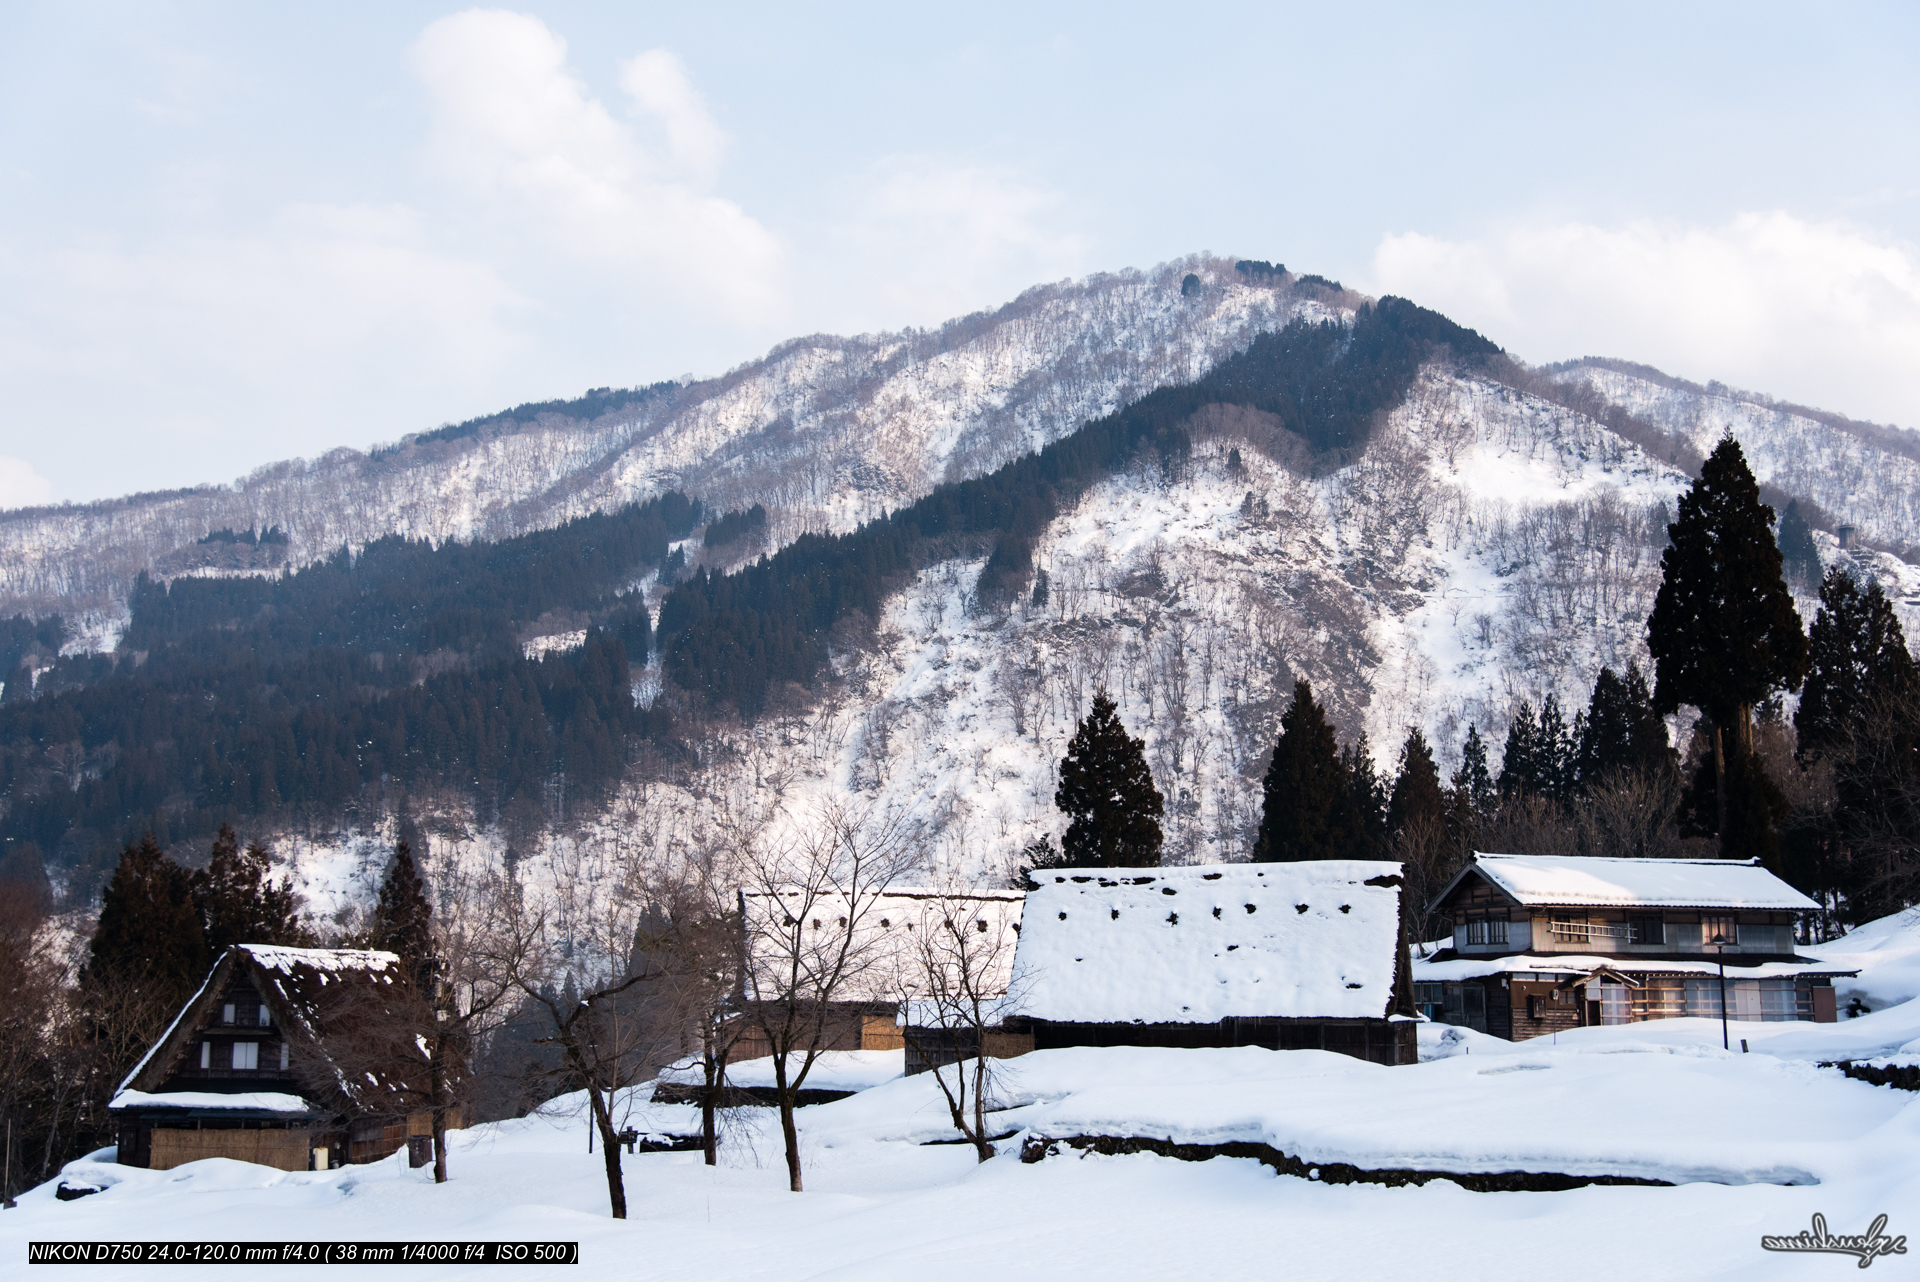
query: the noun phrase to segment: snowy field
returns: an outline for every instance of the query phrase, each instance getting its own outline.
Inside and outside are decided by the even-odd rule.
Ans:
[[[862,1092],[800,1113],[808,1193],[789,1194],[771,1110],[743,1110],[720,1168],[704,1168],[697,1153],[625,1157],[630,1220],[609,1220],[600,1155],[590,1155],[578,1098],[556,1100],[548,1114],[455,1133],[449,1184],[437,1186],[398,1155],[376,1165],[294,1174],[218,1159],[156,1173],[89,1159],[71,1164],[66,1178],[106,1186],[103,1193],[63,1204],[47,1183],[0,1217],[0,1259],[24,1262],[29,1240],[578,1240],[580,1266],[370,1266],[333,1270],[357,1277],[604,1276],[643,1278],[958,1278],[1405,1277],[1457,1270],[1473,1259],[1538,1259],[1563,1278],[1821,1278],[1856,1268],[1852,1257],[1764,1252],[1760,1237],[1795,1235],[1822,1215],[1833,1234],[1861,1234],[1883,1213],[1889,1237],[1920,1229],[1920,1095],[1849,1080],[1818,1059],[1920,1056],[1920,1004],[1909,993],[1920,952],[1920,911],[1866,927],[1831,952],[1864,967],[1855,988],[1876,1010],[1840,1024],[1734,1024],[1734,1051],[1722,1051],[1718,1023],[1691,1019],[1585,1030],[1515,1045],[1441,1025],[1422,1028],[1422,1064],[1392,1069],[1313,1051],[1088,1049],[1041,1052],[1001,1065],[999,1157],[982,1165],[954,1137],[929,1077],[902,1078],[898,1052],[829,1056],[819,1080]],[[1252,1141],[1312,1163],[1437,1172],[1522,1171],[1664,1180],[1674,1187],[1591,1186],[1558,1192],[1476,1192],[1443,1179],[1408,1188],[1281,1175],[1252,1159],[1085,1154],[1065,1144],[1039,1162],[1020,1161],[1023,1141],[1091,1135],[1204,1144]],[[622,1101],[625,1123],[672,1134],[696,1130],[695,1109],[647,1104],[645,1089]],[[165,1267],[58,1266],[86,1277],[165,1275]],[[1913,1276],[1919,1249],[1877,1261],[1878,1276]],[[743,1083],[761,1079],[758,1063],[740,1066]]]

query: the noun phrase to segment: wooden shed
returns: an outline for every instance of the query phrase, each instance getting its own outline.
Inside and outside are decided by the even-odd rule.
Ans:
[[[380,1160],[404,1146],[423,1165],[431,1134],[431,1110],[408,1107],[426,1067],[424,1054],[404,1036],[391,1036],[390,1054],[366,1055],[368,1022],[392,1007],[406,981],[398,955],[379,951],[236,945],[220,957],[203,985],[125,1080],[108,1108],[117,1121],[120,1163],[162,1170],[205,1157],[227,1157],[295,1171]],[[351,1073],[335,1060],[334,1046],[351,1040],[355,1049]]]

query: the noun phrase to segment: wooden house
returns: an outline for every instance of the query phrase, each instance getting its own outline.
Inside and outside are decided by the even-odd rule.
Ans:
[[[124,1081],[109,1107],[117,1122],[120,1163],[162,1170],[201,1158],[228,1157],[294,1171],[376,1161],[406,1146],[417,1166],[430,1155],[431,1111],[419,1108],[417,1087],[426,1070],[424,1054],[412,1040],[383,1029],[405,977],[399,957],[388,952],[236,945],[220,957],[203,985]],[[391,1053],[368,1054],[369,1030],[391,1044]]]
[[[1438,953],[1414,962],[1415,999],[1428,1017],[1517,1041],[1577,1027],[1683,1016],[1722,1017],[1721,960],[1725,959],[1725,1016],[1738,1021],[1835,1020],[1833,978],[1854,974],[1796,955],[1794,933],[1796,917],[1819,906],[1754,861],[1536,856],[1478,853],[1435,899],[1432,910],[1451,920],[1452,938]]]
[[[1040,888],[1028,894],[1009,1001],[1008,1030],[1025,1029],[1034,1049],[1095,1045],[1198,1047],[1243,1046],[1334,1051],[1385,1065],[1412,1064],[1418,1059],[1398,862],[1316,861],[1140,869],[1055,869],[1034,873]]]
[[[957,891],[919,887],[892,887],[853,900],[833,893],[809,893],[800,889],[739,892],[746,963],[742,973],[746,1031],[735,1044],[733,1059],[754,1059],[772,1052],[764,1033],[756,1027],[755,1007],[764,1002],[777,1002],[785,991],[804,991],[807,977],[833,965],[847,931],[854,932],[847,949],[852,960],[820,1022],[824,1050],[902,1050],[905,1040],[899,1012],[917,988],[915,937],[950,917],[997,946],[988,950],[1000,959],[999,972],[986,981],[1004,993],[1022,917],[1023,891],[991,889]]]

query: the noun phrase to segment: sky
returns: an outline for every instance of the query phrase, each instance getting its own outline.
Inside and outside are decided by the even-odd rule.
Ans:
[[[731,369],[793,335],[923,326],[1006,301],[1033,283],[1166,261],[1202,250],[1276,261],[1439,309],[1534,363],[1605,354],[1920,430],[1920,9],[1910,5],[951,5],[542,4],[482,10],[396,0],[318,4],[0,2],[0,508],[233,480],[270,461],[368,445],[526,401]]]

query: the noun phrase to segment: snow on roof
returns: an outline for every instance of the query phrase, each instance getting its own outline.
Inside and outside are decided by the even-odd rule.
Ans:
[[[1754,861],[1493,854],[1475,852],[1472,868],[1523,906],[1622,906],[1812,910],[1819,906]]]
[[[1033,874],[1042,887],[1029,895],[1013,980],[1023,1015],[1052,1021],[1205,1023],[1228,1017],[1381,1018],[1391,1010],[1400,930],[1401,864],[1375,861],[1317,861],[1151,869],[1044,870]]]
[[[751,994],[760,999],[775,999],[797,963],[803,973],[831,967],[839,932],[851,917],[856,934],[846,979],[832,995],[835,1001],[892,1002],[926,987],[917,973],[924,961],[913,946],[915,933],[936,925],[948,914],[970,919],[976,927],[985,926],[973,955],[987,972],[977,977],[987,993],[1005,993],[1013,964],[1026,892],[1004,889],[947,889],[891,886],[887,891],[860,895],[856,911],[849,911],[849,897],[833,890],[811,894],[798,888],[741,892],[750,964]],[[783,906],[779,914],[771,910],[776,901]]]
[[[181,1025],[206,994],[220,968],[220,963],[216,962],[215,966],[191,998],[181,1008],[158,1039],[153,1043],[123,1079],[118,1088],[120,1093],[125,1093],[146,1068],[163,1046],[167,1045]]]
[[[170,1108],[204,1110],[217,1109],[265,1111],[285,1113],[307,1113],[315,1111],[314,1106],[300,1096],[279,1092],[256,1092],[224,1093],[191,1091],[151,1093],[134,1090],[123,1090],[117,1093],[109,1105],[109,1109],[140,1108]]]
[[[1514,954],[1484,958],[1459,957],[1443,960],[1415,958],[1410,969],[1414,982],[1448,982],[1498,975],[1537,975],[1543,977],[1581,978],[1602,970],[1631,974],[1664,975],[1715,975],[1719,973],[1715,960],[1696,961],[1652,958],[1629,958],[1576,954]],[[1730,980],[1808,976],[1842,976],[1859,973],[1827,963],[1766,961],[1748,965],[1737,956],[1727,957],[1727,975]]]
[[[158,1086],[185,1053],[194,1025],[210,1013],[217,998],[216,983],[224,990],[235,964],[242,966],[289,1041],[306,1042],[327,1056],[328,1034],[343,1022],[353,1026],[379,1016],[406,980],[398,954],[364,949],[312,949],[250,944],[234,946],[217,961],[207,979],[121,1084],[123,1095],[138,1086]],[[416,1067],[397,1056],[391,1067],[394,1081],[372,1080],[372,1090],[334,1070],[341,1093],[360,1108],[386,1108],[415,1085],[403,1079]]]
[[[331,973],[351,971],[383,971],[400,965],[400,957],[393,952],[364,949],[322,949],[250,944],[237,946],[263,968],[291,973],[298,968]]]

